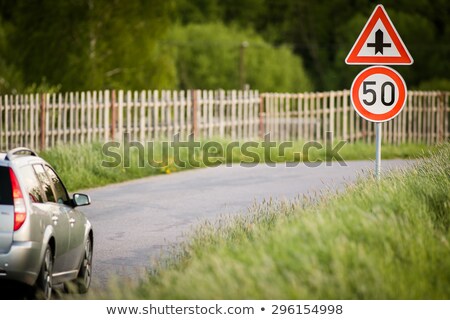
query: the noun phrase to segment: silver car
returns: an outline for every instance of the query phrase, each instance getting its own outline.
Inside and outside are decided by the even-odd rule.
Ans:
[[[1,283],[23,283],[33,288],[33,294],[39,298],[50,299],[52,295],[52,287],[57,284],[63,284],[77,292],[84,293],[88,291],[91,281],[93,242],[93,233],[91,224],[83,213],[75,207],[91,204],[88,195],[76,193],[70,198],[63,183],[53,168],[33,151],[25,148],[18,148],[5,153],[0,153],[0,292],[4,287]]]

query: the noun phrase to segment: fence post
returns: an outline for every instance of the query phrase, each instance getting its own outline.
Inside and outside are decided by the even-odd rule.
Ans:
[[[116,110],[117,112],[116,105],[116,91],[114,88],[111,92],[111,116],[110,135],[110,139],[113,140],[115,139],[117,116]]]
[[[260,94],[259,98],[259,134],[261,139],[264,139],[264,94]]]
[[[192,133],[194,136],[195,139],[198,135],[198,91],[196,90],[192,90],[192,101],[193,107],[192,126]]]
[[[438,101],[437,116],[436,123],[437,121],[436,143],[440,143],[446,139],[444,139],[445,135],[444,130],[446,130],[445,125],[444,127],[445,120],[444,122],[445,112],[445,106],[444,102],[445,98],[444,93],[442,91],[438,93]]]
[[[42,93],[40,97],[40,149],[41,151],[45,149],[46,147],[46,98],[46,94]]]
[[[219,130],[219,136],[222,138],[226,137],[225,136],[225,124],[226,126],[225,119],[225,91],[221,89],[219,92],[219,121],[220,125]]]
[[[123,137],[123,129],[124,121],[123,110],[124,106],[123,104],[124,98],[124,94],[123,90],[120,90],[119,89],[117,99],[118,97],[118,101],[116,101],[117,105],[117,112],[116,114],[118,115],[117,120],[117,131],[116,136],[118,136],[119,141],[122,141]]]
[[[449,92],[443,92],[441,93],[442,101],[442,111],[443,133],[443,137],[444,141],[448,141],[446,140],[449,139],[450,135],[450,130],[449,121],[450,115],[449,96]]]
[[[348,133],[349,132],[348,127],[348,94],[349,94],[348,90],[343,90],[343,97],[342,95],[343,103],[343,140],[349,141]]]

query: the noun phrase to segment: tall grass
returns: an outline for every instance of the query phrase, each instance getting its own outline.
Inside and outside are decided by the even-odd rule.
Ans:
[[[110,160],[102,153],[102,143],[94,143],[92,144],[63,146],[59,146],[40,153],[40,156],[52,165],[58,173],[65,184],[68,190],[73,191],[85,188],[96,187],[157,174],[164,173],[167,168],[154,168],[147,165],[143,167],[138,167],[137,162],[138,153],[133,151],[130,157],[130,167],[125,167],[122,165],[115,167],[104,167],[101,162]]]
[[[201,141],[201,148],[197,148],[194,154],[188,154],[187,148],[181,148],[180,153],[180,159],[188,164],[184,167],[179,165],[175,161],[173,149],[164,147],[162,142],[156,142],[153,149],[146,146],[144,152],[144,157],[140,157],[137,148],[131,148],[129,166],[125,166],[123,162],[113,168],[102,165],[103,161],[109,162],[113,160],[102,152],[102,144],[98,143],[82,145],[60,146],[41,152],[41,156],[54,166],[70,191],[100,186],[108,184],[160,174],[167,174],[179,171],[206,166],[204,159],[208,152],[210,156],[210,162],[220,161],[222,163],[253,162],[264,162],[268,159],[260,142],[257,147],[251,147],[247,150],[257,155],[257,159],[250,157],[243,152],[241,148],[233,148],[231,152],[226,153],[227,147],[231,141],[224,139],[214,139],[220,146],[219,150],[212,148],[207,150],[203,147],[210,141]],[[304,142],[298,141],[281,152],[279,148],[280,143],[270,151],[272,162],[323,161],[328,158],[325,149],[311,148],[307,155],[303,150]],[[414,158],[426,155],[433,147],[417,144],[404,144],[399,146],[393,146],[389,145],[383,146],[382,155],[384,159],[399,158]],[[370,160],[375,158],[375,146],[363,143],[345,144],[340,150],[339,154],[345,160]],[[157,161],[162,162],[164,151],[168,149],[168,159],[158,167],[150,166],[147,160],[150,153]],[[122,159],[124,159],[124,151],[122,147],[110,150],[120,153]],[[239,142],[241,146],[245,142]],[[188,159],[194,159],[190,163]]]
[[[94,298],[131,299],[450,299],[450,144],[445,144],[429,158],[420,160],[417,165],[405,171],[390,174],[378,182],[369,178],[349,186],[343,194],[325,194],[321,200],[299,199],[292,203],[276,203],[268,202],[255,207],[250,214],[232,219],[223,219],[217,223],[205,223],[181,246],[172,260],[163,264],[141,285],[124,287],[119,283],[112,284],[107,293],[95,293]]]

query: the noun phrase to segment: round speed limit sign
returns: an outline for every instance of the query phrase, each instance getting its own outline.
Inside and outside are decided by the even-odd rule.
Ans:
[[[376,66],[365,69],[359,73],[352,83],[351,92],[351,100],[354,107],[359,115],[369,121],[376,122],[384,122],[390,120],[400,113],[406,102],[407,90],[405,82],[399,73],[393,69],[385,66]]]

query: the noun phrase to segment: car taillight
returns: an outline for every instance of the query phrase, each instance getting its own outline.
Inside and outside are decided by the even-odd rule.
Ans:
[[[10,178],[14,205],[14,231],[16,231],[22,226],[25,221],[26,217],[26,213],[25,202],[17,179],[14,172],[11,167],[9,170],[10,174]]]

